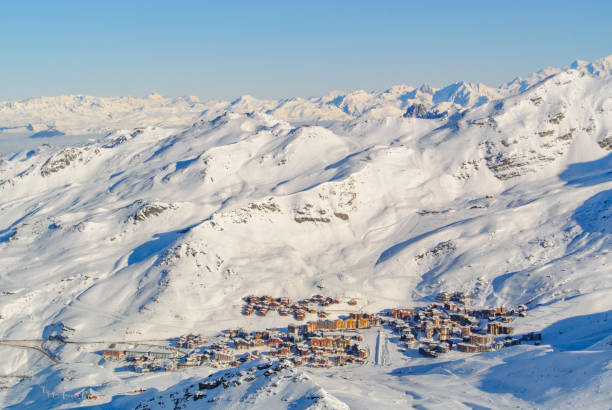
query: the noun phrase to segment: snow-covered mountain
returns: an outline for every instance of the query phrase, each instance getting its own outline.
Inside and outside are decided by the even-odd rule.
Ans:
[[[246,95],[232,102],[201,102],[194,98],[167,99],[154,94],[145,98],[52,97],[0,104],[0,138],[28,140],[0,157],[0,349],[10,358],[0,363],[0,375],[31,375],[0,394],[0,403],[21,407],[81,406],[92,402],[58,396],[93,387],[110,406],[169,406],[180,391],[186,398],[180,405],[200,406],[190,389],[212,369],[143,375],[119,373],[80,344],[43,345],[60,364],[52,363],[38,352],[1,344],[3,340],[32,342],[60,332],[74,342],[152,341],[190,333],[211,334],[230,327],[259,328],[285,326],[293,320],[275,316],[248,320],[240,313],[241,298],[249,294],[285,295],[294,300],[321,292],[337,298],[357,298],[362,311],[428,303],[437,292],[459,290],[472,293],[475,305],[528,305],[529,316],[516,325],[518,331],[543,331],[542,346],[522,346],[471,356],[453,354],[440,360],[411,357],[392,349],[390,367],[368,366],[359,369],[314,371],[290,369],[271,378],[260,376],[258,388],[219,390],[211,402],[237,408],[293,406],[318,408],[427,407],[574,407],[588,400],[593,407],[608,408],[611,399],[612,327],[611,213],[612,187],[612,56],[590,63],[579,61],[563,69],[548,69],[497,88],[460,82],[443,88],[396,86],[379,94],[360,91],[266,102]],[[141,388],[155,388],[136,396],[120,395]],[[61,141],[69,134],[85,136]]]

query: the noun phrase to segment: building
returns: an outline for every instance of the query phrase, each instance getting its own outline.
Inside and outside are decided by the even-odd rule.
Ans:
[[[392,309],[391,312],[391,316],[395,319],[407,320],[411,318],[414,313],[414,309]]]
[[[492,335],[496,335],[500,334],[500,323],[496,322],[489,322],[487,325],[487,333]]]
[[[234,355],[228,352],[219,351],[215,351],[213,356],[215,361],[224,362],[230,362],[234,361],[235,357]]]
[[[234,341],[234,348],[238,350],[248,350],[250,347],[250,343],[243,339],[238,339]]]
[[[104,350],[101,353],[102,357],[109,360],[120,360],[124,358],[126,356],[125,351]]]
[[[177,356],[176,352],[160,351],[125,351],[125,356],[129,358],[146,357],[153,359],[169,359],[174,358]]]
[[[370,322],[369,318],[363,318],[357,320],[357,328],[362,329],[370,328]]]
[[[284,343],[281,339],[275,337],[267,340],[266,345],[270,347],[278,348],[280,346]]]
[[[331,338],[311,338],[310,341],[310,346],[313,347],[333,347],[333,339]]]
[[[296,325],[291,324],[287,326],[288,332],[288,334],[296,336],[300,334],[299,333],[300,327]]]
[[[480,352],[479,346],[472,344],[464,343],[460,343],[457,345],[457,349],[459,352],[468,353],[476,353]]]
[[[481,345],[487,345],[491,344],[494,340],[493,335],[489,334],[471,334],[470,337],[470,344]]]

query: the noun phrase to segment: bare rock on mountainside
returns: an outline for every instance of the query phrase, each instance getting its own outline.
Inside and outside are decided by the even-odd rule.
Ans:
[[[91,147],[84,147],[82,148],[76,147],[66,148],[53,155],[42,165],[40,170],[41,176],[45,177],[58,172],[74,164],[87,162],[90,154],[98,154],[100,149]]]
[[[152,217],[157,216],[161,214],[165,211],[169,209],[176,209],[176,205],[167,203],[157,202],[149,203],[138,200],[134,204],[138,209],[128,218],[135,224],[140,222],[144,222]]]

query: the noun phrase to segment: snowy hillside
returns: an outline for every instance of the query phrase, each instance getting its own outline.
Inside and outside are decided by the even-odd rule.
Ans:
[[[0,362],[1,404],[18,408],[93,406],[156,408],[181,405],[244,408],[404,408],[408,406],[428,408],[568,408],[589,401],[593,408],[608,408],[612,397],[612,259],[612,56],[592,63],[578,62],[561,69],[548,69],[497,88],[461,82],[442,88],[395,86],[381,93],[356,92],[266,102],[246,95],[230,103],[153,95],[144,98],[48,97],[0,105],[0,220],[0,350],[10,359]],[[287,326],[294,318],[275,316],[246,318],[241,310],[242,298],[250,294],[286,296],[294,301],[320,292],[340,300],[358,300],[355,310],[373,313],[389,308],[427,305],[444,290],[469,292],[475,306],[527,306],[529,315],[516,323],[516,332],[543,332],[542,345],[515,346],[495,352],[466,355],[454,351],[434,359],[400,351],[389,329],[365,335],[370,349],[386,339],[385,361],[338,369],[279,368],[273,375],[264,375],[263,366],[245,383],[251,363],[227,371],[205,367],[147,374],[119,371],[96,353],[112,344],[156,344],[192,332],[212,337],[225,328],[253,330]],[[234,387],[212,390],[204,401],[194,400],[201,380],[223,379]],[[100,397],[87,399],[80,393],[90,389]]]

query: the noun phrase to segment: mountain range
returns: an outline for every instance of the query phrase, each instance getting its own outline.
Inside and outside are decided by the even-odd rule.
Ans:
[[[530,314],[516,323],[516,332],[542,331],[543,344],[517,346],[497,352],[429,359],[403,354],[391,347],[385,367],[373,363],[361,369],[315,371],[292,369],[275,379],[258,374],[259,389],[219,389],[213,402],[234,408],[371,408],[375,406],[435,408],[570,408],[588,403],[593,408],[607,408],[612,398],[612,257],[612,60],[612,55],[594,62],[577,61],[564,68],[549,68],[494,88],[462,81],[442,88],[400,85],[381,92],[334,92],[322,97],[261,100],[245,95],[231,102],[202,102],[194,97],[168,98],[153,94],[143,98],[74,96],[44,97],[0,104],[0,349],[8,359],[0,362],[0,375],[29,375],[0,393],[0,404],[21,408],[97,405],[171,407],[176,395],[217,370],[209,369],[142,375],[117,371],[86,344],[162,340],[193,332],[212,336],[223,329],[284,327],[294,319],[273,316],[246,319],[239,307],[248,294],[286,296],[294,300],[320,293],[344,300],[359,300],[358,309],[366,312],[431,303],[438,291],[470,292],[475,306],[526,305]],[[39,341],[55,362],[31,349],[15,349],[6,341]],[[103,402],[67,400],[64,394],[94,388]],[[60,336],[75,343],[57,344],[51,340]],[[187,398],[180,406],[203,406]],[[141,388],[147,392],[125,395]]]

